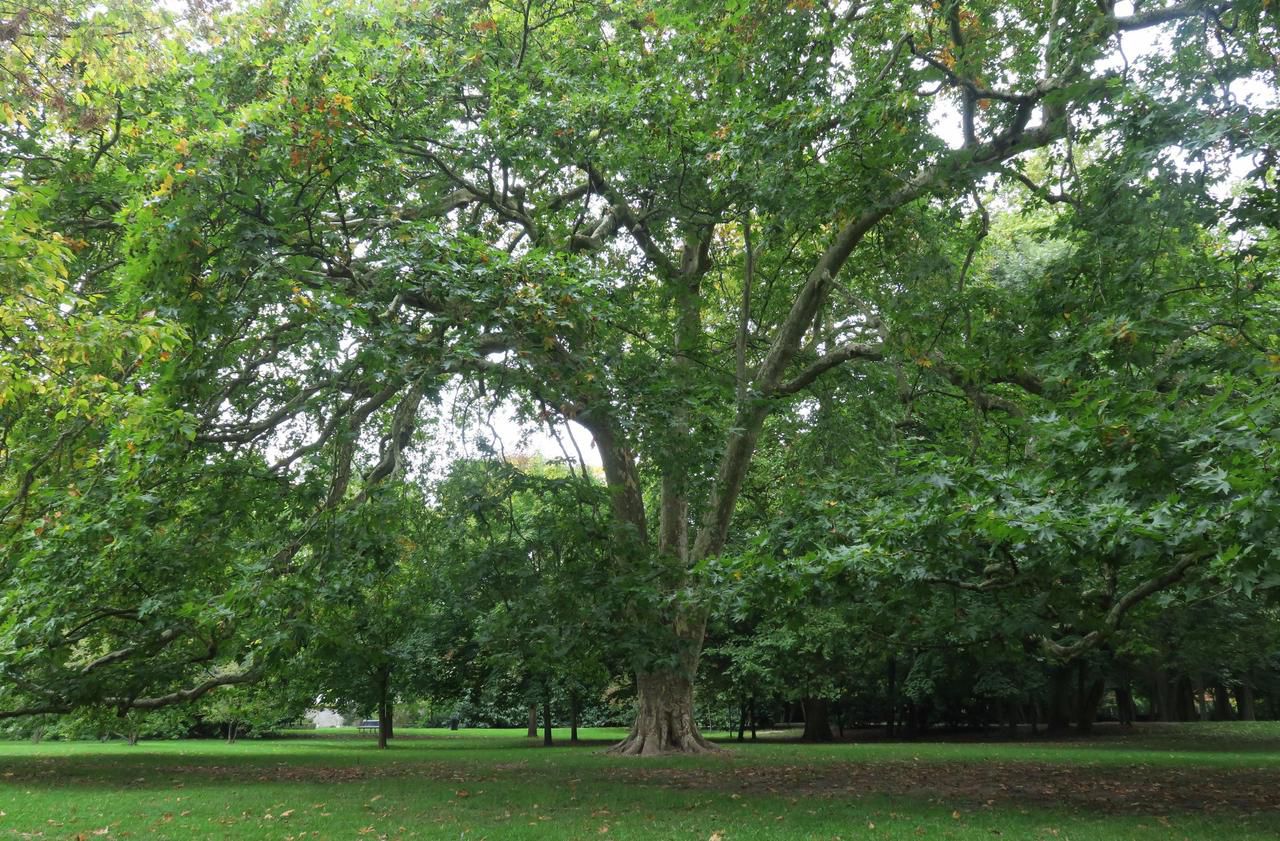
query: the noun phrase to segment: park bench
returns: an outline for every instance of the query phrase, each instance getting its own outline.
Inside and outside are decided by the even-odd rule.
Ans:
[[[366,719],[361,721],[358,726],[358,732],[363,733],[367,732],[376,734],[379,729],[379,721],[374,719]]]

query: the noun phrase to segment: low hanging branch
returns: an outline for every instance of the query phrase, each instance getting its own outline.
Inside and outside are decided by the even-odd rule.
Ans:
[[[101,706],[115,708],[121,716],[131,710],[154,710],[199,699],[219,687],[251,683],[261,678],[265,672],[264,664],[256,664],[245,669],[214,675],[194,686],[155,696],[134,698],[116,697],[104,697],[95,703]],[[58,702],[8,710],[0,710],[0,720],[41,715],[57,715],[70,713],[85,705],[63,702]]]
[[[1173,566],[1161,574],[1141,582],[1126,593],[1110,608],[1103,621],[1103,627],[1089,632],[1074,642],[1064,645],[1043,637],[1040,641],[1042,648],[1051,656],[1067,661],[1075,659],[1095,648],[1115,632],[1128,612],[1150,596],[1167,588],[1182,579],[1190,569],[1206,560],[1208,556],[1204,554],[1188,554],[1180,557]]]

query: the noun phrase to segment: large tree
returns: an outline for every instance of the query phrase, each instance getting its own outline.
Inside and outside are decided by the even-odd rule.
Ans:
[[[1193,118],[1224,127],[1205,148],[1254,150],[1257,113],[1215,92],[1267,72],[1276,34],[1260,3],[1158,3],[1121,15],[1113,4],[694,2],[333,3],[260,1],[222,19],[214,30],[179,29],[172,64],[132,87],[105,86],[87,101],[108,118],[81,132],[60,125],[35,138],[55,161],[10,159],[70,203],[39,212],[48,228],[88,232],[72,273],[107,286],[127,312],[156,313],[184,327],[183,352],[167,352],[138,388],[193,425],[191,440],[166,460],[187,465],[210,496],[235,474],[257,477],[262,496],[288,494],[291,507],[266,542],[237,541],[274,583],[304,571],[326,517],[360,502],[369,487],[403,467],[424,407],[451,375],[520,401],[531,420],[574,419],[591,433],[611,494],[620,578],[630,590],[626,616],[646,644],[634,650],[639,715],[620,753],[708,750],[693,721],[693,685],[707,614],[689,572],[726,549],[742,489],[768,418],[840,365],[907,362],[988,410],[1044,388],[1022,359],[997,358],[966,368],[904,338],[876,290],[917,294],[919,306],[949,306],[932,241],[962,233],[975,187],[994,179],[1024,181],[1051,200],[1089,174],[1075,147],[1081,135],[1097,138],[1102,159],[1142,142],[1172,148],[1181,135],[1118,130]],[[6,474],[2,486],[20,553],[33,550],[32,489],[52,487],[42,462],[27,480]],[[101,666],[117,666],[188,635],[188,625],[155,622]],[[1150,30],[1176,39],[1172,54],[1122,67],[1121,37]],[[51,673],[38,686],[46,710],[76,704]],[[124,591],[110,601],[132,635],[137,598]],[[1022,164],[1034,149],[1047,161],[1034,181]],[[50,667],[79,668],[82,660],[65,654]],[[112,695],[123,709],[146,696]],[[243,664],[213,681],[247,677]],[[218,518],[219,532],[244,526]]]

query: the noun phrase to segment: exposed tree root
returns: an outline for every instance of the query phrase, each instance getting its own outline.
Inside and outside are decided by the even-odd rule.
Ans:
[[[624,756],[655,756],[675,754],[700,754],[717,753],[723,750],[702,737],[693,719],[693,697],[691,680],[683,675],[667,672],[636,677],[639,706],[636,720],[627,738],[608,750],[609,754]]]

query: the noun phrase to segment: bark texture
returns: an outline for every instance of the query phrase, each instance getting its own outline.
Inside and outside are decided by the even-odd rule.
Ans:
[[[638,712],[629,736],[609,750],[612,754],[628,756],[654,756],[673,753],[707,753],[721,750],[701,736],[693,717],[693,684],[690,674],[669,671],[637,675]]]

